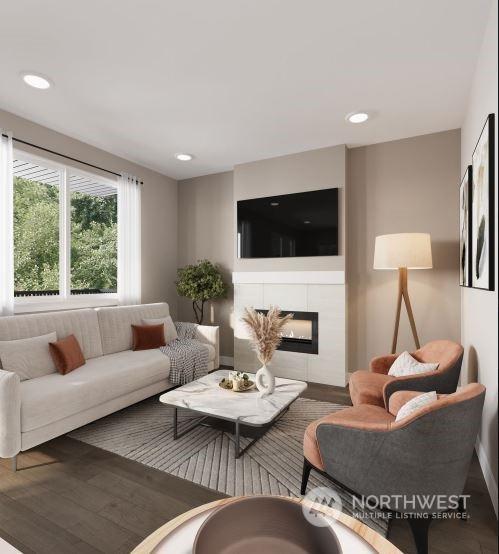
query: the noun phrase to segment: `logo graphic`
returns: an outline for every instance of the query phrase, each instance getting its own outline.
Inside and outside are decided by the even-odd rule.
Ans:
[[[330,508],[342,512],[342,500],[336,491],[328,487],[317,487],[310,490],[303,499],[302,504],[302,508],[303,514],[307,521],[313,525],[320,527],[330,526],[332,519],[324,517],[324,508]]]

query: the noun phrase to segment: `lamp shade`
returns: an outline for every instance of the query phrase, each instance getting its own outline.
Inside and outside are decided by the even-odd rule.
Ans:
[[[374,264],[374,269],[396,269],[400,268],[417,269],[428,269],[432,268],[432,261],[431,242],[430,235],[426,233],[400,233],[396,234],[383,235],[376,237],[375,245]]]

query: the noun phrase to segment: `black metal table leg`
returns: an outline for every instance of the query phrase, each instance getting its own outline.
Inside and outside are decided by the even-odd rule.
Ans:
[[[235,455],[236,459],[240,457],[241,454],[240,449],[240,427],[239,420],[235,420],[235,433],[236,437],[235,438],[236,442],[235,447]]]
[[[178,408],[174,406],[173,421],[173,438],[174,440],[178,439],[182,437],[190,431],[199,426],[204,424],[203,422],[209,417],[207,416],[202,417],[190,425],[185,428],[180,432],[178,430]]]

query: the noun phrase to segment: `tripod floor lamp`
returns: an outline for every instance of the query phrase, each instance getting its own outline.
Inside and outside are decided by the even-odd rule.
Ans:
[[[391,270],[398,269],[399,277],[398,295],[394,330],[391,353],[396,352],[402,300],[404,301],[407,311],[412,332],[416,346],[419,350],[420,345],[408,291],[408,269],[432,269],[432,256],[430,235],[426,233],[401,233],[376,236],[374,260],[374,269],[383,270]]]

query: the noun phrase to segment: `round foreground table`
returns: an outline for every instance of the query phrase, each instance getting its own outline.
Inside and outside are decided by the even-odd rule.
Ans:
[[[192,548],[196,534],[201,525],[215,508],[243,497],[233,497],[216,501],[200,506],[182,514],[167,523],[155,531],[134,549],[132,554],[148,554],[152,553],[159,554],[192,554]],[[402,554],[402,552],[386,539],[365,524],[343,513],[322,505],[320,509],[330,522],[340,542],[344,553],[367,554]],[[300,504],[303,500],[292,498],[287,499]]]

